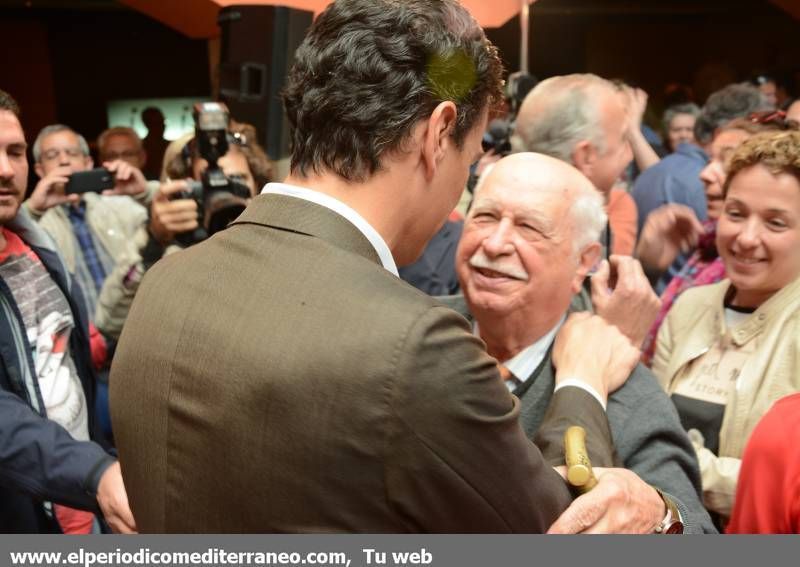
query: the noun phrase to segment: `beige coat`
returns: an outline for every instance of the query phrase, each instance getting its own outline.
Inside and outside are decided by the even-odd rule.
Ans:
[[[724,298],[731,285],[730,280],[691,289],[685,292],[673,306],[659,331],[653,369],[662,386],[670,394],[674,391],[676,378],[687,364],[704,354],[726,334],[734,344],[741,346],[756,340],[755,352],[741,370],[739,390],[732,392],[725,410],[720,435],[719,456],[697,445],[705,502],[707,508],[729,517],[732,508],[743,450],[754,427],[775,401],[800,389],[800,277],[767,301],[755,312],[732,329],[725,329]]]
[[[89,192],[83,196],[86,207],[87,222],[95,235],[114,262],[114,269],[107,276],[98,298],[95,312],[89,314],[96,326],[107,335],[117,337],[120,332],[138,285],[138,280],[125,280],[131,270],[139,266],[139,273],[143,272],[141,265],[141,251],[147,243],[146,225],[148,216],[146,209],[158,184],[148,183],[148,188],[139,199],[121,196],[107,197]],[[75,273],[77,252],[72,223],[63,207],[53,207],[42,214],[26,206],[31,215],[55,240],[70,272]]]

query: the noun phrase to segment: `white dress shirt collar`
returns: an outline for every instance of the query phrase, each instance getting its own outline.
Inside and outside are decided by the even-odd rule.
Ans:
[[[507,361],[501,362],[513,375],[515,379],[504,382],[512,393],[522,384],[528,380],[545,357],[556,335],[566,320],[567,314],[565,314],[551,331]],[[584,390],[594,397],[605,411],[607,406],[606,402],[592,386],[575,377],[568,377],[560,381],[555,388],[554,392],[566,387],[577,387]],[[479,328],[476,320],[473,324],[473,332],[479,336]]]
[[[515,377],[521,384],[528,380],[545,357],[558,331],[561,328],[566,318],[565,314],[550,331],[532,344],[525,348],[512,358],[502,363]]]
[[[293,197],[308,201],[324,207],[342,216],[357,228],[373,246],[384,268],[399,278],[398,270],[388,245],[376,230],[355,210],[341,201],[323,193],[306,188],[282,183],[267,183],[260,194],[275,194]]]

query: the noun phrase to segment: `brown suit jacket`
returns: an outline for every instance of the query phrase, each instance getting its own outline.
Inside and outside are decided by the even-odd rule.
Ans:
[[[257,197],[234,225],[206,242],[160,261],[144,278],[116,351],[111,379],[113,425],[130,502],[141,532],[536,532],[545,530],[571,500],[566,487],[518,425],[519,401],[508,393],[481,342],[469,333],[466,320],[382,269],[372,246],[351,223],[326,208],[291,197],[269,195]],[[611,438],[601,406],[580,389],[560,390],[550,421],[543,424],[540,442],[549,455],[559,455],[565,413],[595,429],[605,428],[609,459]]]

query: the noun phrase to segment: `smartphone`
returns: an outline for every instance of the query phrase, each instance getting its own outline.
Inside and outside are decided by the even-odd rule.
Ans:
[[[115,179],[113,174],[106,168],[96,168],[91,170],[73,173],[70,177],[65,187],[66,194],[81,194],[89,192],[94,192],[99,193],[107,189],[113,188],[115,184]]]

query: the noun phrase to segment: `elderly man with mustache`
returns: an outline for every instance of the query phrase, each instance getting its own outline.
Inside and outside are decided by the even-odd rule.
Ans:
[[[476,333],[485,341],[489,353],[499,361],[507,386],[521,401],[521,426],[531,438],[542,422],[556,385],[564,377],[556,376],[551,357],[555,337],[571,311],[585,311],[591,303],[581,292],[583,281],[601,254],[598,238],[606,223],[601,197],[586,177],[569,164],[540,154],[518,153],[501,160],[480,180],[456,255],[456,268],[464,296],[442,298],[447,304],[474,321]],[[623,386],[609,396],[607,413],[618,456],[623,464],[676,502],[685,533],[715,532],[713,526],[699,498],[700,478],[694,451],[667,396],[660,389],[651,372],[639,364]],[[614,259],[618,280],[623,280],[640,268],[633,259]],[[657,532],[681,531],[673,516],[653,528]]]

